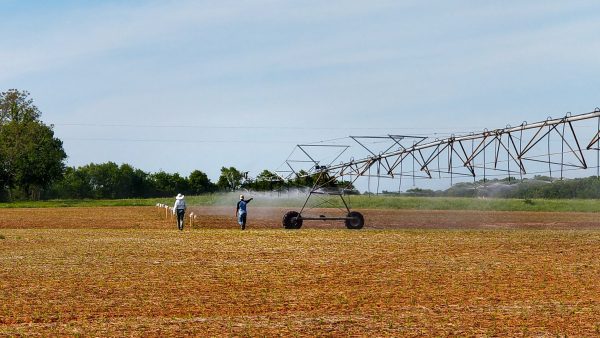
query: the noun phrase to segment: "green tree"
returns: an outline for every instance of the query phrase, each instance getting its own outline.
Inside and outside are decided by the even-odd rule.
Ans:
[[[152,197],[152,191],[151,186],[149,180],[149,174],[139,169],[134,169],[131,175],[131,193],[130,197]]]
[[[8,194],[10,186],[13,184],[13,180],[11,176],[10,165],[9,159],[4,152],[0,143],[0,201],[8,200],[10,197]]]
[[[40,199],[42,190],[48,188],[50,184],[62,176],[64,169],[64,161],[66,157],[61,140],[54,136],[53,126],[47,126],[39,120],[41,113],[30,98],[28,92],[11,89],[5,92],[0,93],[0,189],[5,197],[11,198],[10,193],[13,189],[22,196],[34,199]]]
[[[283,180],[279,176],[272,172],[268,170],[263,170],[256,178],[253,185],[253,189],[260,191],[267,191],[279,189],[283,186]]]
[[[35,121],[39,120],[41,113],[37,107],[33,103],[33,99],[29,98],[30,93],[26,91],[20,91],[16,89],[9,89],[8,91],[0,93],[0,126],[12,121],[15,122]]]
[[[52,190],[48,195],[49,197],[60,198],[119,198],[148,197],[155,196],[148,174],[127,164],[118,165],[112,162],[100,164],[91,164],[77,168],[72,167],[66,169],[63,178],[52,186]]]
[[[215,186],[204,172],[198,170],[194,170],[189,176],[188,180],[190,189],[192,194],[200,194],[208,192],[211,192],[215,190]]]
[[[218,180],[217,185],[221,190],[233,191],[241,187],[244,176],[240,171],[233,167],[225,168],[227,167],[222,167],[220,176]]]
[[[149,177],[155,191],[155,195],[164,197],[169,196],[174,196],[178,193],[187,193],[189,190],[189,182],[185,178],[181,177],[178,173],[172,174],[162,171],[152,174]]]
[[[114,198],[122,198],[141,197],[145,195],[147,191],[147,185],[145,182],[148,174],[138,169],[133,168],[130,164],[121,164],[116,172],[116,176],[114,179],[115,186],[113,191],[114,195]]]
[[[42,190],[46,188],[55,180],[59,179],[63,174],[66,155],[63,149],[62,141],[55,137],[52,128],[38,121],[23,120],[18,122],[13,119],[0,127],[0,157],[2,164],[0,175],[3,187],[8,188],[15,188],[31,199],[39,199]]]
[[[87,171],[81,168],[67,167],[61,180],[55,182],[49,195],[54,198],[73,198],[77,199],[90,198],[94,197],[93,190],[90,184],[90,178]]]
[[[295,177],[292,181],[292,185],[296,187],[311,187],[315,184],[316,176],[314,175],[309,175],[308,172],[304,171],[305,170],[301,170],[297,173],[296,173]]]
[[[118,165],[113,162],[106,162],[108,163],[96,164],[92,163],[83,167],[82,169],[87,175],[89,179],[89,183],[92,188],[94,198],[116,198],[116,190],[118,182]]]

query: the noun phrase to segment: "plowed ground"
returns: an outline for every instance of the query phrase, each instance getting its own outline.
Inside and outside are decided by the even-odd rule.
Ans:
[[[282,208],[250,208],[249,231],[238,231],[233,208],[212,207],[192,208],[200,217],[180,233],[164,211],[148,207],[111,207],[103,208],[0,209],[0,336],[26,335],[53,336],[316,336],[450,336],[600,336],[600,215],[591,213],[542,213],[364,210],[368,227],[359,231],[346,230],[340,222],[307,222],[300,231],[281,230]],[[330,210],[317,210],[317,214],[340,215]]]
[[[600,215],[596,213],[572,212],[531,212],[431,210],[360,210],[366,220],[366,229],[571,229],[575,230],[590,229],[600,229]],[[74,207],[64,208],[0,209],[0,228],[63,228],[74,229],[78,228],[133,229],[171,229],[176,227],[174,218],[163,209],[152,207]],[[192,212],[198,216],[192,225],[194,229],[237,229],[234,207],[190,207],[187,216]],[[289,208],[255,207],[249,210],[248,229],[278,229],[282,227],[282,217]],[[345,229],[343,221],[305,221],[302,228]],[[314,209],[304,216],[345,216],[343,211],[335,209]],[[186,216],[186,227],[190,229],[190,219]]]

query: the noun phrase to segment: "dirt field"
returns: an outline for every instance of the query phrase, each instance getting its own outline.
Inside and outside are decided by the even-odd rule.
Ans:
[[[570,212],[508,212],[500,211],[486,212],[482,211],[406,210],[359,210],[364,214],[366,221],[365,229],[541,229],[600,229],[600,215],[596,213]],[[74,229],[78,228],[129,229],[170,229],[176,227],[174,219],[170,215],[166,219],[164,210],[153,207],[97,207],[73,208],[0,209],[0,228],[63,228]],[[235,229],[237,226],[234,207],[191,207],[188,214],[193,212],[199,216],[194,223],[194,229]],[[249,229],[282,228],[282,217],[288,208],[251,207],[249,211],[248,224]],[[341,221],[305,221],[303,228],[346,229]],[[311,210],[310,215],[344,216],[338,209],[327,210]],[[186,218],[186,225],[189,229],[189,218]]]
[[[588,213],[534,213],[439,211],[364,211],[368,227],[359,231],[346,230],[341,223],[310,222],[297,232],[280,229],[283,209],[251,208],[249,228],[245,233],[237,229],[231,208],[195,208],[201,219],[181,232],[155,208],[141,207],[100,208],[0,209],[0,335],[78,336],[317,336],[451,336],[599,336],[600,328],[600,215]]]

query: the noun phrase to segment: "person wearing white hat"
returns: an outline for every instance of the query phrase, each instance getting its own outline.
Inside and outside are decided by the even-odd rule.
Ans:
[[[240,223],[241,230],[245,230],[246,225],[247,209],[247,205],[251,200],[252,202],[253,198],[251,198],[247,200],[244,199],[244,195],[240,195],[240,201],[238,201],[236,208],[236,216],[238,220],[239,225]]]
[[[180,193],[178,193],[178,194],[175,198],[175,203],[173,209],[173,214],[177,214],[177,222],[178,228],[179,230],[183,230],[184,223],[184,219],[186,207],[185,196]]]

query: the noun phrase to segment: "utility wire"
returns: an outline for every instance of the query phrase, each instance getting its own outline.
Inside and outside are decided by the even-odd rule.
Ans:
[[[74,141],[107,142],[127,142],[150,143],[218,143],[222,144],[231,143],[241,143],[264,144],[297,144],[297,141],[269,141],[247,140],[190,140],[158,139],[139,139],[117,138],[70,138],[62,138],[63,140]]]
[[[280,130],[408,130],[456,130],[455,128],[449,127],[438,127],[434,128],[430,127],[374,127],[342,127],[344,126],[330,127],[300,126],[277,126],[273,125],[267,126],[241,126],[231,125],[227,126],[211,125],[192,125],[194,124],[182,125],[154,124],[132,124],[110,123],[53,123],[54,126],[77,127],[101,127],[112,128],[116,127],[131,128],[175,128],[198,129],[254,129],[267,130],[271,129]],[[477,127],[472,128],[466,127],[473,130],[477,130]],[[428,133],[428,135],[432,135],[432,133]]]

